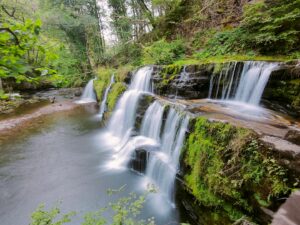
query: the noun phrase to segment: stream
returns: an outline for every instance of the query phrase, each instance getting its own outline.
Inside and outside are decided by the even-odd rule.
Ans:
[[[81,223],[85,212],[95,211],[113,201],[132,192],[140,194],[144,193],[144,177],[131,170],[110,170],[102,166],[112,157],[112,151],[107,143],[99,141],[103,131],[96,115],[97,109],[95,104],[78,108],[70,112],[57,113],[50,116],[46,116],[33,123],[20,132],[14,134],[2,141],[0,153],[0,211],[1,225],[25,225],[29,224],[31,213],[42,203],[48,208],[58,205],[64,212],[76,211],[78,213],[69,224],[76,225]],[[180,214],[178,210],[160,199],[156,194],[151,194],[147,199],[140,217],[144,219],[154,217],[157,224],[178,224]],[[117,189],[126,184],[123,191],[115,196],[107,196],[106,191],[110,188]]]

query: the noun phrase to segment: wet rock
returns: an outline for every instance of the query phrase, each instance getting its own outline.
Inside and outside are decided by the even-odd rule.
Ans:
[[[147,95],[143,95],[140,100],[140,104],[138,106],[136,115],[135,126],[134,126],[136,130],[139,130],[141,126],[144,115],[146,111],[149,106],[155,99],[153,96]]]
[[[260,139],[263,141],[263,142],[273,146],[275,149],[276,150],[281,152],[292,158],[299,158],[300,160],[300,146],[297,145],[290,142],[277,137],[267,136],[265,136]]]
[[[49,97],[49,99],[50,103],[54,103],[56,99],[55,96],[53,96]]]
[[[285,140],[289,141],[295,144],[300,145],[300,131],[298,130],[289,130],[285,137]]]
[[[136,149],[135,152],[134,157],[132,159],[130,163],[131,164],[131,168],[136,171],[140,173],[144,173],[146,169],[147,162],[148,156],[148,152],[146,150],[142,149]]]
[[[278,160],[278,163],[282,166],[290,170],[290,176],[293,177],[299,177],[300,175],[300,146],[292,143],[286,140],[276,137],[269,136],[265,136],[260,139],[264,145],[268,147],[269,149]]]
[[[272,222],[272,225],[293,225],[300,224],[300,210],[299,206],[300,198],[300,191],[295,191],[280,208],[277,213],[276,213]]]
[[[276,70],[272,71],[270,78],[266,87],[263,94],[263,99],[271,102],[266,106],[271,106],[271,108],[276,110],[279,109],[282,111],[286,112],[295,117],[300,117],[300,66],[294,61],[289,63],[283,64]]]
[[[79,97],[81,96],[82,92],[79,88],[78,91],[77,89],[74,93],[74,96]]]
[[[191,65],[184,67],[178,66],[156,67],[153,71],[153,80],[155,92],[160,95],[173,98],[191,99],[200,98],[206,98],[208,95],[209,85],[210,81],[210,77],[213,71],[214,65],[212,64],[205,65]]]

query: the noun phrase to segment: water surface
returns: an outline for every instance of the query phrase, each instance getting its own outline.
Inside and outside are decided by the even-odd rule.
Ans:
[[[76,111],[59,113],[40,119],[30,126],[20,130],[1,142],[0,159],[0,215],[1,225],[29,225],[30,215],[40,203],[45,203],[46,207],[55,206],[61,201],[60,206],[63,212],[77,211],[79,214],[71,224],[81,224],[79,219],[86,211],[94,211],[106,205],[114,199],[124,196],[131,192],[144,193],[144,177],[130,170],[115,171],[106,169],[102,166],[111,158],[112,151],[108,148],[110,139],[104,143],[99,140],[103,130],[95,114],[97,109],[86,106],[86,109],[76,109]],[[150,195],[142,213],[141,218],[145,219],[154,216],[157,224],[178,224],[179,213],[161,198],[155,195]],[[106,193],[108,188],[118,188],[126,184],[123,193],[110,198]]]

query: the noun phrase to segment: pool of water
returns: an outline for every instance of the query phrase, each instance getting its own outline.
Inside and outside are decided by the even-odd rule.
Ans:
[[[1,225],[28,225],[30,221],[30,215],[42,202],[47,208],[58,205],[65,212],[75,211],[78,213],[70,224],[78,225],[82,222],[82,216],[89,211],[94,211],[123,196],[127,196],[131,191],[140,194],[144,193],[144,177],[130,170],[109,170],[103,166],[112,155],[109,145],[110,139],[104,142],[100,139],[103,129],[96,116],[96,106],[86,106],[71,112],[66,112],[44,117],[1,141],[0,158],[0,217]],[[176,207],[172,207],[156,194],[152,194],[148,196],[140,218],[144,219],[155,217],[156,224],[178,224],[180,220],[180,214]],[[113,196],[108,196],[106,192],[109,188],[117,189],[125,185],[123,192]]]

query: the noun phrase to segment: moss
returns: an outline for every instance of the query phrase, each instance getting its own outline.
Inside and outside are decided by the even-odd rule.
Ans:
[[[167,86],[179,75],[182,70],[182,66],[174,65],[169,65],[167,66],[163,66],[161,72],[160,71],[160,75],[162,79],[162,81],[161,82],[156,84],[156,88],[160,90],[162,90],[169,87]]]
[[[134,70],[134,67],[130,65],[125,65],[123,66],[118,68],[115,72],[115,77],[116,81],[120,82],[124,82],[125,78],[127,77],[128,73]]]
[[[94,81],[94,89],[96,92],[98,101],[101,102],[102,100],[102,98],[106,88],[108,85],[110,81],[110,79],[114,71],[114,70],[103,67],[99,67],[97,70],[97,75],[95,80]]]
[[[226,123],[214,122],[210,122],[206,119],[202,118],[196,118],[193,130],[189,136],[184,148],[185,153],[183,155],[186,172],[185,180],[189,190],[193,194],[200,204],[209,207],[213,207],[222,208],[233,221],[246,214],[252,217],[259,206],[270,206],[273,199],[287,195],[290,190],[287,180],[288,175],[287,170],[283,169],[263,145],[259,144],[257,137],[252,131],[242,128],[238,128]]]
[[[126,86],[121,82],[115,82],[112,87],[110,93],[109,91],[107,102],[108,100],[108,111],[112,112],[114,108],[118,99],[121,95],[122,94],[126,91]]]
[[[124,83],[123,83],[126,78],[128,74],[133,68],[133,67],[129,65],[124,65],[126,66],[119,67],[118,69],[114,69],[103,67],[99,67],[97,70],[97,78],[94,82],[94,88],[96,92],[98,100],[98,101],[102,101],[103,95],[106,89],[110,82],[112,74],[116,75],[115,76],[115,81],[116,81],[112,86],[110,92],[109,91],[107,102],[108,100],[108,112],[111,112],[114,108],[117,101],[120,96],[126,89],[126,87]]]
[[[255,55],[224,55],[222,56],[217,56],[209,57],[202,59],[198,59],[194,57],[190,57],[176,61],[172,64],[179,66],[180,65],[188,65],[199,64],[218,63],[223,63],[235,61],[272,61],[270,62],[279,61],[286,62],[292,59],[291,57],[278,55],[267,56]]]

